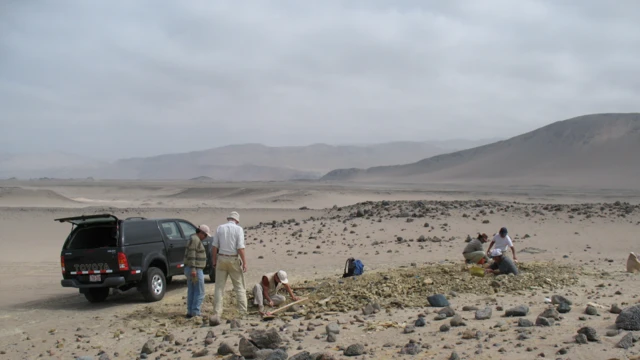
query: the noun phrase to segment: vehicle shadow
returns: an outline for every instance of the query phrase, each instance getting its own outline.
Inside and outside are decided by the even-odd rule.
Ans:
[[[125,306],[129,306],[147,304],[154,304],[145,302],[143,297],[135,288],[124,292],[112,291],[109,297],[102,303],[91,303],[86,300],[85,296],[77,292],[69,295],[58,295],[19,304],[10,307],[14,310],[50,310],[54,311],[58,310],[65,311],[97,311]],[[173,280],[167,287],[164,299],[159,302],[163,301],[168,297],[183,292],[186,297],[187,289],[187,282],[186,278],[182,277]]]

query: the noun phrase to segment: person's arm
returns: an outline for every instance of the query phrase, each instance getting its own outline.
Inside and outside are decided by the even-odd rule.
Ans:
[[[237,246],[238,250],[238,254],[240,255],[242,262],[242,268],[243,272],[247,272],[248,267],[247,266],[246,258],[245,253],[245,241],[244,232],[242,228],[240,226],[239,231],[239,238]]]
[[[511,249],[513,255],[513,259],[516,263],[518,261],[516,255],[515,248],[512,244]]]
[[[289,284],[283,284],[284,288],[285,287],[293,301],[295,301],[299,300],[294,294],[292,289]]]
[[[212,249],[212,267],[216,267],[217,261],[218,248],[215,246],[213,246]]]
[[[487,250],[487,254],[490,254],[491,249],[495,243],[495,240],[492,240]]]
[[[499,273],[499,268],[497,263],[495,262],[494,262],[486,269],[485,270],[486,273],[497,274]]]
[[[269,304],[269,306],[273,307],[275,305],[274,304],[269,295],[269,282],[267,277],[265,276],[262,277],[262,281],[263,295],[265,299],[266,299]]]

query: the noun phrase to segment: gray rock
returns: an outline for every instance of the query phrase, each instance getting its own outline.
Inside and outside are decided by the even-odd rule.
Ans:
[[[237,329],[241,328],[241,322],[239,320],[235,320],[235,319],[230,321],[230,328],[233,329]]]
[[[372,314],[374,313],[374,309],[372,305],[373,304],[369,304],[365,306],[362,311],[363,311],[363,315],[367,316]]]
[[[623,310],[616,304],[612,304],[610,309],[610,313],[617,314],[623,313],[622,312]]]
[[[412,325],[407,325],[404,329],[404,334],[410,334],[415,332],[415,327]]]
[[[259,349],[255,346],[247,339],[243,336],[240,340],[239,345],[239,351],[240,355],[241,355],[247,359],[254,359],[256,353]]]
[[[280,349],[277,349],[273,351],[263,360],[286,360],[288,359],[288,355],[284,350]]]
[[[107,353],[103,353],[99,356],[98,360],[111,360],[108,354]]]
[[[348,346],[344,351],[344,355],[347,356],[359,356],[363,354],[365,350],[363,345],[359,344],[355,344]]]
[[[328,353],[315,353],[311,355],[311,358],[314,360],[336,360],[336,359],[332,354]]]
[[[81,357],[76,357],[75,360],[94,360],[93,356],[79,356]]]
[[[529,309],[526,305],[522,305],[506,310],[505,315],[508,317],[520,317],[525,316],[529,313]]]
[[[569,304],[565,303],[562,303],[557,306],[557,311],[562,314],[568,313],[571,311],[571,307]]]
[[[337,342],[337,337],[335,333],[329,333],[327,337],[327,340],[329,343],[333,343]]]
[[[466,324],[460,315],[456,315],[451,319],[450,324],[453,328],[454,327],[466,326]]]
[[[221,356],[233,354],[234,352],[230,345],[229,346],[226,342],[222,342],[219,346],[218,351],[217,350],[218,355],[223,355]]]
[[[141,350],[141,353],[150,354],[151,354],[156,351],[155,341],[152,339],[150,339],[144,344]]]
[[[476,320],[487,320],[491,318],[492,316],[492,308],[490,307],[485,307],[485,309],[476,311],[475,316]]]
[[[554,322],[554,320],[550,318],[547,318],[539,316],[536,320],[536,325],[539,326],[553,326]]]
[[[434,320],[438,321],[447,319],[447,315],[444,313],[438,313],[434,319]]]
[[[231,355],[223,359],[226,360],[244,360],[246,359],[242,356],[238,355],[233,354],[235,355]]]
[[[275,349],[279,347],[282,342],[282,339],[276,329],[272,328],[268,330],[255,330],[250,333],[250,338],[254,345],[260,349]]]
[[[329,334],[333,333],[334,334],[339,334],[340,332],[340,327],[338,324],[334,323],[329,323],[326,327],[326,333]]]
[[[582,334],[579,334],[575,336],[575,340],[577,344],[588,344],[588,340],[586,335]]]
[[[640,330],[640,305],[635,305],[630,307],[625,308],[618,316],[615,323],[617,328],[630,331],[636,331]]]
[[[558,295],[553,295],[551,299],[552,303],[552,304],[557,305],[564,303],[569,305],[573,305],[573,303],[568,299],[562,296]]]
[[[626,350],[627,349],[631,348],[634,344],[634,338],[632,333],[627,333],[618,343],[615,347],[621,348]]]
[[[594,306],[588,305],[585,310],[585,314],[592,316],[594,316],[598,315],[598,311],[597,310]]]
[[[444,314],[448,319],[448,317],[452,317],[456,314],[454,310],[453,309],[449,307],[446,307],[437,312],[439,313],[437,314]]]
[[[620,331],[618,330],[610,330],[606,332],[606,336],[609,337],[615,337],[619,335],[620,333]]]
[[[451,328],[450,325],[446,324],[442,324],[444,325],[441,325],[439,329],[441,333],[442,332],[448,332],[450,329]]]
[[[401,354],[410,355],[416,355],[420,353],[422,349],[420,344],[413,342],[415,341],[410,341],[408,344],[404,345],[403,349],[401,350]]]
[[[275,350],[269,349],[262,349],[255,352],[255,356],[254,359],[259,360],[266,360],[269,356],[275,352]]]
[[[215,315],[209,317],[209,326],[217,326],[221,324],[219,316]]]
[[[545,318],[552,319],[558,321],[560,320],[560,315],[558,311],[552,308],[549,308],[545,310],[538,316]]]
[[[453,351],[448,359],[449,360],[460,360],[460,358],[458,354],[454,351]]]
[[[308,351],[304,351],[302,352],[297,354],[289,358],[289,360],[313,360],[312,356],[311,355]]]
[[[427,297],[428,303],[429,301],[430,306],[435,307],[446,307],[450,305],[448,301],[444,295],[442,294],[436,294],[431,296]]]
[[[203,357],[207,356],[209,353],[208,349],[205,348],[198,351],[194,352],[193,351],[192,357],[196,358]]]
[[[518,326],[521,327],[532,327],[534,326],[533,322],[525,318],[520,318],[518,321]]]
[[[588,340],[589,341],[594,342],[599,341],[599,337],[598,337],[595,329],[591,327],[584,327],[579,330],[578,329],[578,334],[582,334],[586,336]]]
[[[415,326],[418,327],[422,327],[426,326],[426,321],[423,317],[419,317],[415,322]]]

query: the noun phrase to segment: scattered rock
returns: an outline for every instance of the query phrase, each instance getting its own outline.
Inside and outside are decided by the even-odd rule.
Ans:
[[[599,337],[598,337],[595,329],[591,327],[584,327],[579,330],[578,329],[578,334],[582,334],[586,336],[588,341],[592,342],[596,342],[599,341]]]
[[[259,349],[255,346],[247,339],[243,336],[240,340],[239,345],[239,354],[248,359],[252,359],[255,358],[255,354]]]
[[[428,303],[429,301],[430,306],[435,307],[446,307],[450,305],[448,301],[444,295],[442,294],[436,294],[431,296],[427,297]]]
[[[347,356],[359,356],[363,354],[365,350],[363,345],[359,344],[355,344],[347,347],[344,351],[344,355]]]
[[[487,320],[491,318],[492,314],[492,308],[490,307],[485,307],[485,309],[476,311],[475,316],[476,320]]]
[[[618,316],[615,322],[617,328],[630,331],[636,331],[640,330],[640,305],[635,305],[624,309]]]
[[[232,350],[231,346],[224,342],[222,342],[219,346],[218,351],[218,355],[229,355],[234,353],[233,348]]]
[[[628,333],[617,343],[616,347],[621,348],[626,350],[627,349],[631,348],[634,344],[634,338],[632,333]]]
[[[402,354],[411,355],[416,355],[421,352],[422,349],[420,344],[416,343],[415,341],[411,340],[408,344],[404,345],[400,353]]]
[[[619,335],[620,334],[620,330],[609,330],[606,332],[606,336],[609,337],[615,337]]]
[[[553,326],[554,322],[554,320],[550,318],[547,318],[539,316],[536,320],[536,325],[539,326]]]
[[[575,336],[575,340],[577,344],[588,344],[588,340],[586,335],[582,334],[579,334]]]
[[[280,349],[273,350],[267,349],[263,350],[259,350],[256,354],[256,359],[259,360],[286,360],[288,359],[288,355],[284,350]],[[263,354],[269,354],[265,356]]]
[[[329,343],[333,343],[337,342],[337,337],[335,333],[329,333],[327,336],[327,340]]]
[[[329,334],[339,334],[340,332],[340,327],[338,324],[334,323],[329,323],[326,327],[326,333]]]
[[[585,310],[585,314],[592,316],[594,316],[598,315],[598,311],[597,310],[594,306],[590,305],[588,305]]]
[[[302,352],[297,354],[289,358],[289,360],[313,360],[312,356],[311,355],[308,351],[304,351]]]
[[[426,321],[424,317],[419,317],[415,322],[415,326],[418,327],[422,327],[426,326]]]
[[[238,320],[233,319],[233,320],[230,321],[230,328],[233,329],[237,329],[241,328],[241,322]]]
[[[522,305],[506,310],[505,315],[508,317],[522,317],[527,315],[530,309],[526,306]]]
[[[203,357],[207,356],[209,353],[208,349],[205,348],[198,351],[192,353],[192,357],[196,358]]]
[[[520,318],[518,321],[518,326],[521,327],[532,327],[534,326],[533,322],[525,318]]]
[[[622,309],[617,305],[619,304],[612,304],[610,309],[610,313],[617,314],[618,314],[622,313]]]
[[[460,358],[458,354],[454,351],[453,351],[448,359],[449,360],[460,360]]]
[[[450,324],[453,328],[454,327],[466,326],[466,324],[460,315],[456,315],[451,319]]]
[[[282,342],[282,339],[276,329],[272,328],[268,330],[255,330],[250,334],[250,338],[254,345],[260,349],[275,349],[279,347]]]
[[[564,303],[569,305],[573,305],[573,303],[568,299],[562,296],[558,295],[553,295],[551,299],[552,304],[557,305],[563,304]]]
[[[415,332],[415,327],[412,325],[407,325],[404,329],[404,334],[410,334]]]
[[[151,354],[156,351],[155,342],[152,338],[151,340],[148,340],[143,346],[140,353]]]
[[[571,310],[571,306],[567,303],[559,303],[557,307],[557,311],[562,314],[569,313]]]
[[[439,330],[441,331],[439,332],[448,332],[450,329],[451,328],[450,325],[446,324],[442,324],[444,325],[441,325]]]
[[[553,319],[557,321],[561,320],[560,319],[560,315],[558,311],[552,308],[549,308],[539,315],[540,317]]]
[[[439,313],[437,314],[444,314],[448,319],[448,317],[452,317],[456,314],[454,310],[453,309],[449,307],[446,307],[437,312]]]

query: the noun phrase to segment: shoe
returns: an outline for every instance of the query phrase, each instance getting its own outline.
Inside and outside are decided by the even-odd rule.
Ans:
[[[185,317],[188,319],[190,319],[194,317],[190,314],[187,314]]]

